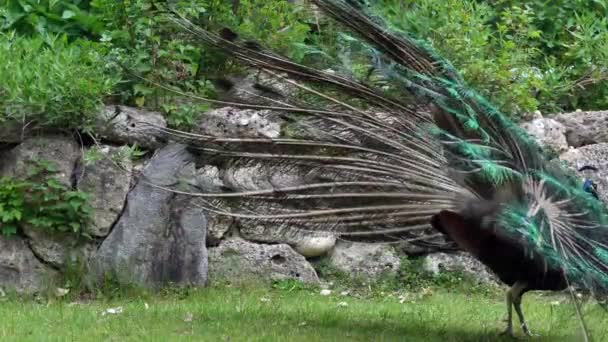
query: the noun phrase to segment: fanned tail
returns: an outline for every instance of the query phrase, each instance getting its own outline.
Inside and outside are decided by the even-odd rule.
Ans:
[[[267,109],[280,114],[289,124],[292,137],[216,137],[165,129],[167,135],[206,155],[221,156],[231,169],[257,168],[266,174],[263,187],[235,188],[226,193],[192,191],[190,195],[200,197],[210,211],[247,220],[297,227],[303,231],[328,232],[355,239],[361,236],[418,242],[434,243],[437,233],[429,229],[430,217],[443,210],[459,211],[462,206],[475,201],[497,202],[500,209],[493,218],[500,230],[546,258],[553,266],[564,270],[570,280],[603,295],[608,288],[608,230],[606,208],[581,189],[579,182],[563,167],[553,164],[534,141],[483,98],[470,89],[449,64],[422,43],[401,33],[393,32],[362,8],[344,0],[312,0],[320,9],[359,37],[346,35],[348,44],[357,45],[361,58],[365,56],[374,76],[363,79],[297,63],[266,49],[258,43],[243,40],[234,32],[226,30],[216,34],[198,27],[176,13],[172,16],[174,23],[207,46],[213,46],[267,75],[295,88],[298,95],[284,96],[271,91],[251,94],[261,101],[239,103],[214,101],[243,108]],[[348,71],[348,65],[335,68]]]

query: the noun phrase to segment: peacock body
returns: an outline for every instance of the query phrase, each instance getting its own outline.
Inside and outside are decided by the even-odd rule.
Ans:
[[[507,333],[511,333],[511,306],[515,307],[525,332],[529,333],[519,306],[522,294],[530,290],[561,290],[574,283],[602,297],[608,288],[608,218],[606,209],[568,169],[548,157],[533,139],[467,85],[450,64],[422,42],[402,32],[393,31],[374,15],[374,7],[347,0],[311,0],[321,11],[349,31],[341,36],[346,50],[357,52],[326,68],[296,63],[226,29],[216,33],[202,29],[174,12],[174,23],[205,45],[217,48],[264,74],[297,90],[298,96],[282,94],[262,85],[252,101],[238,103],[197,98],[206,101],[253,109],[267,109],[279,112],[290,122],[290,136],[277,138],[218,137],[166,130],[168,135],[205,154],[222,157],[239,166],[260,161],[277,168],[304,176],[304,184],[273,186],[267,189],[224,193],[191,193],[204,199],[209,211],[246,220],[288,223],[304,231],[323,231],[354,239],[364,236],[387,240],[402,240],[429,244],[442,233],[487,265],[510,287],[507,297],[509,320]],[[361,78],[350,71],[349,62],[354,58],[367,61],[371,71]],[[237,204],[238,209],[227,210],[226,203]],[[238,86],[227,80],[224,84],[228,88]]]

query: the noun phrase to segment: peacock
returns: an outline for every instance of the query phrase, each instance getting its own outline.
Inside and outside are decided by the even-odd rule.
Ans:
[[[524,131],[466,83],[453,66],[426,43],[405,32],[393,29],[377,14],[377,5],[353,0],[310,0],[320,11],[343,29],[337,40],[343,45],[336,56],[318,50],[308,64],[296,62],[226,28],[213,32],[191,22],[177,12],[169,9],[173,23],[205,47],[218,49],[262,75],[259,80],[274,80],[294,90],[288,94],[260,81],[243,101],[220,100],[182,93],[174,87],[154,83],[159,87],[196,100],[248,109],[271,110],[287,122],[281,137],[221,137],[156,127],[173,140],[186,144],[194,151],[241,167],[260,163],[305,180],[294,184],[272,184],[266,189],[217,192],[181,191],[200,198],[209,212],[245,220],[278,223],[276,227],[296,227],[303,232],[329,232],[345,239],[389,240],[425,244],[454,243],[489,267],[509,288],[506,296],[508,320],[504,334],[512,335],[512,309],[516,312],[524,333],[531,335],[520,306],[523,294],[532,290],[560,291],[576,285],[589,291],[598,298],[603,298],[608,290],[608,217],[606,209],[597,199],[595,185],[583,184],[568,167],[553,159]],[[239,83],[225,79],[220,83],[227,89],[239,87]],[[369,67],[362,71],[353,65]]]

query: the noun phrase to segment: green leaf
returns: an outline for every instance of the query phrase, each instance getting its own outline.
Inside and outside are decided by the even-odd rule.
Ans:
[[[79,223],[72,222],[68,225],[72,228],[73,233],[74,231],[75,233],[80,231],[81,227]]]
[[[4,224],[0,226],[0,230],[1,229],[3,235],[7,237],[11,236],[17,233],[17,228],[19,228],[15,225],[8,224]]]
[[[76,16],[76,13],[70,10],[64,10],[61,18],[64,19],[68,19],[72,18]]]

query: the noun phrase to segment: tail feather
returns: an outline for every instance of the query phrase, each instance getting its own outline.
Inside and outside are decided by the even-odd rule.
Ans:
[[[608,291],[608,215],[602,205],[583,191],[578,181],[565,170],[552,164],[536,143],[488,102],[469,88],[448,63],[418,41],[387,29],[348,0],[312,0],[321,10],[361,38],[348,39],[363,47],[376,76],[384,86],[293,62],[252,42],[242,41],[236,33],[226,30],[216,34],[196,26],[177,14],[172,16],[174,23],[204,44],[221,49],[238,60],[296,88],[299,96],[259,95],[265,104],[242,103],[197,99],[241,107],[276,111],[288,119],[296,137],[269,138],[217,137],[164,129],[164,133],[203,154],[224,157],[234,167],[253,167],[262,164],[278,172],[297,175],[298,184],[268,183],[264,189],[234,189],[227,193],[189,193],[200,198],[209,211],[245,220],[292,224],[303,231],[324,231],[354,238],[367,237],[434,243],[437,233],[430,226],[433,215],[446,211],[459,212],[475,201],[497,203],[493,218],[504,233],[545,257],[548,261],[588,288],[600,293]]]

